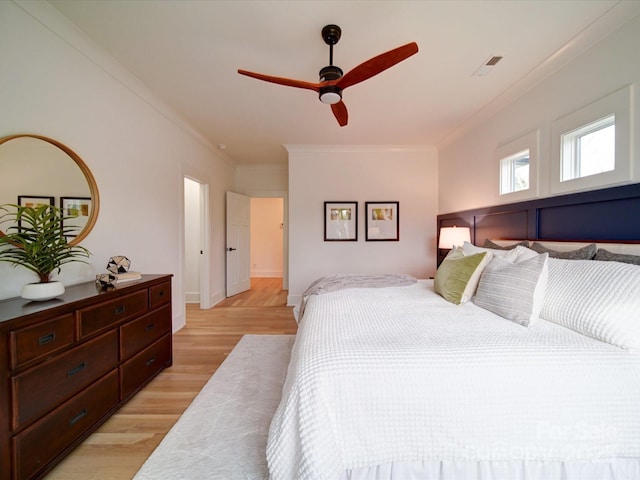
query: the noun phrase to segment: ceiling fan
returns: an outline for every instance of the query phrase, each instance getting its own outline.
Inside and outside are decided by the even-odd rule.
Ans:
[[[322,37],[325,43],[330,46],[329,66],[323,67],[319,72],[319,83],[315,83],[280,77],[271,76],[239,69],[237,73],[272,83],[293,87],[312,90],[318,93],[320,101],[331,106],[332,111],[340,126],[345,126],[348,122],[348,114],[347,109],[342,99],[342,93],[344,89],[364,81],[378,74],[404,60],[418,52],[418,45],[414,42],[396,48],[372,58],[357,66],[345,74],[339,67],[333,65],[333,46],[338,43],[341,36],[341,28],[336,25],[327,25],[322,30]]]

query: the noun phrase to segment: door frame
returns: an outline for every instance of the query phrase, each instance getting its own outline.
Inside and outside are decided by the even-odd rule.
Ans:
[[[201,181],[192,175],[182,174],[182,209],[181,213],[182,221],[182,268],[183,272],[182,277],[186,279],[185,224],[184,211],[185,203],[184,178],[199,184],[199,212],[200,212],[198,229],[200,254],[198,258],[199,300],[199,305],[201,309],[208,309],[212,307],[210,295],[210,270],[208,267],[210,264],[210,224],[209,185]],[[186,282],[183,281],[182,303],[186,305],[186,293],[185,286]]]
[[[283,290],[288,290],[289,274],[289,245],[288,222],[288,192],[283,190],[249,190],[244,194],[248,196],[258,198],[283,198]]]

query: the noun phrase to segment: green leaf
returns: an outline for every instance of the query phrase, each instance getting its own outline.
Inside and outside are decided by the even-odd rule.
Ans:
[[[78,245],[69,245],[66,237],[72,235],[77,231],[77,227],[69,226],[68,221],[74,218],[65,216],[60,208],[50,205],[44,205],[36,207],[25,207],[13,204],[0,205],[0,224],[7,222],[12,222],[3,236],[0,233],[0,261],[8,262],[16,266],[21,266],[37,274],[41,282],[48,282],[50,277],[54,273],[59,273],[62,265],[75,261],[87,263],[84,259],[90,257],[90,252],[85,248]]]

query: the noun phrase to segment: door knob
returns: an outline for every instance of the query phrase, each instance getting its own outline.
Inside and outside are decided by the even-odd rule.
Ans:
[[[227,250],[228,251],[236,251],[237,249],[232,247],[228,247]]]

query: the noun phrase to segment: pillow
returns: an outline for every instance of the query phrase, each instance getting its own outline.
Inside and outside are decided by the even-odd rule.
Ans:
[[[636,265],[640,265],[640,256],[627,254],[619,254],[611,252],[605,249],[601,248],[597,250],[593,260],[604,261],[615,261],[619,262],[632,264]]]
[[[537,242],[535,242],[529,247],[538,253],[548,253],[550,258],[557,258],[575,260],[592,260],[596,253],[596,244],[594,243],[578,249],[569,251],[558,251],[547,248]]]
[[[493,249],[502,250],[510,250],[515,248],[518,246],[529,247],[529,243],[527,239],[507,246],[503,246],[495,243],[487,238],[484,243],[484,247]]]
[[[474,294],[481,274],[484,267],[491,257],[488,253],[484,252],[467,256],[458,248],[451,251],[443,261],[436,273],[434,280],[434,290],[448,301],[455,304],[459,304],[467,302]]]
[[[537,253],[521,245],[517,245],[512,249],[495,249],[483,247],[479,247],[465,241],[462,246],[462,250],[465,255],[470,255],[478,253],[486,252],[490,253],[494,256],[505,258],[512,262],[521,257],[530,258],[537,255]]]
[[[541,254],[531,258],[522,260],[514,263],[504,258],[496,257],[486,266],[482,274],[474,300],[475,304],[498,315],[524,326],[528,326],[537,320],[543,303],[548,274],[547,265],[548,254]]]
[[[618,262],[608,262],[585,260],[552,259],[549,262],[549,282],[541,313],[541,317],[590,337],[628,349],[640,349],[640,270],[637,266]]]

